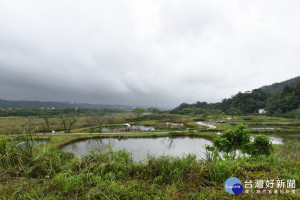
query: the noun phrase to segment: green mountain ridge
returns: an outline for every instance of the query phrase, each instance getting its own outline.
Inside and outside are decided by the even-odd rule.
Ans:
[[[289,87],[294,87],[296,86],[298,81],[300,81],[300,76],[297,76],[297,77],[289,79],[288,80],[277,83],[273,83],[273,84],[260,87],[259,89],[264,91],[265,92],[273,93],[280,92],[281,92],[286,85],[291,86]]]
[[[265,109],[267,115],[278,116],[290,117],[295,118],[300,118],[300,76],[279,83],[275,83],[269,86],[264,86],[260,88],[249,91],[243,93],[239,92],[229,98],[226,98],[221,101],[217,103],[198,102],[191,104],[183,103],[171,111],[171,113],[178,114],[201,114],[204,116],[208,113],[220,116],[222,113],[232,115],[248,115],[260,113],[259,112],[260,109]]]

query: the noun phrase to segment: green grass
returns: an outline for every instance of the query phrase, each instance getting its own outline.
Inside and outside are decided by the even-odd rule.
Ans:
[[[42,132],[43,128],[42,123],[43,125],[44,121],[41,117],[0,117],[0,131],[1,131],[6,134],[20,134],[23,130],[28,129],[29,129],[33,132]],[[113,118],[112,123],[115,124],[121,124],[126,122],[126,119],[131,119],[132,117],[130,114],[126,113],[113,113],[112,116]],[[53,118],[49,118],[50,126],[50,130],[61,131],[63,130],[63,127],[61,121],[58,117],[51,117]],[[77,116],[77,121],[74,125],[73,129],[78,129],[87,128],[88,126],[87,120],[90,116]]]
[[[6,134],[20,134],[23,130],[28,129],[29,129],[34,132],[40,132],[43,128],[42,123],[44,123],[44,119],[37,117],[0,117],[0,130],[1,130]],[[50,130],[60,131],[63,130],[62,125],[60,119],[56,118],[51,118],[49,119],[50,123]],[[86,117],[78,117],[77,123],[75,124],[74,128],[79,128],[86,127]]]

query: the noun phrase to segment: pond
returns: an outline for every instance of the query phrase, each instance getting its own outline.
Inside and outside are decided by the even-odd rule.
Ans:
[[[287,127],[272,125],[249,125],[249,127],[248,125],[249,129],[256,129],[261,130],[259,129],[264,130],[273,130],[286,129]]]
[[[284,142],[284,138],[279,136],[270,135],[266,135],[271,139],[273,145],[274,144],[283,144]],[[251,135],[250,138],[251,141],[253,141],[255,137],[255,135]]]
[[[142,131],[155,131],[155,127],[151,126],[138,125],[134,125],[130,127],[130,129]],[[121,128],[109,128],[103,127],[105,128],[102,128],[103,133],[104,132],[119,131],[123,131],[124,127],[123,129]]]
[[[210,129],[215,129],[216,127],[216,126],[208,124],[201,122],[196,122],[196,124],[197,124],[208,127]]]
[[[267,134],[268,138],[269,136],[272,142],[272,144],[282,144],[285,142],[283,141],[290,140],[288,137],[284,137],[286,138],[280,136],[268,135]],[[253,135],[250,135],[250,140],[253,141],[254,141],[255,135],[251,134]],[[220,132],[215,133],[219,135],[223,134]]]
[[[131,125],[131,129],[139,130],[146,131],[153,131],[156,129],[154,127],[150,126],[137,125],[133,125],[132,127]]]
[[[210,141],[202,138],[188,137],[162,137],[160,138],[128,138],[124,139],[110,138],[104,138],[88,139],[72,143],[65,146],[61,148],[62,151],[71,152],[80,157],[86,154],[91,150],[105,150],[109,146],[115,151],[125,149],[133,154],[131,155],[135,161],[145,161],[148,155],[159,157],[160,156],[177,156],[181,157],[185,155],[191,154],[195,154],[198,159],[205,158],[205,145],[213,145]]]
[[[165,124],[169,126],[183,126],[183,123],[174,123],[166,122]]]

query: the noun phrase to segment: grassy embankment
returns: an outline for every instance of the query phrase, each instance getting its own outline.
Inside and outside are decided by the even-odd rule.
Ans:
[[[258,179],[295,179],[298,185],[300,181],[300,145],[293,143],[274,146],[274,152],[271,156],[241,157],[234,160],[229,158],[225,159],[218,159],[208,155],[206,160],[198,160],[192,155],[182,158],[172,158],[168,157],[158,158],[152,158],[143,163],[134,162],[131,158],[129,153],[125,151],[114,152],[110,150],[106,152],[96,153],[92,152],[81,160],[68,153],[64,153],[58,150],[59,147],[70,142],[86,138],[99,137],[94,135],[61,135],[57,136],[36,136],[36,139],[50,139],[48,144],[36,147],[32,150],[25,148],[10,148],[2,137],[0,144],[1,165],[0,188],[1,199],[160,199],[259,199],[295,199],[300,198],[300,190],[296,188],[296,194],[262,195],[244,193],[238,196],[228,194],[224,189],[224,183],[228,177],[236,176],[243,182],[250,179],[254,181]],[[167,132],[157,134],[126,134],[122,137],[139,137],[168,136]],[[198,136],[213,135],[210,133],[203,133]],[[115,138],[119,135],[110,135]]]

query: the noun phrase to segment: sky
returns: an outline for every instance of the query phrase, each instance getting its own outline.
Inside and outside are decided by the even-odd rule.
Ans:
[[[192,103],[199,101],[216,102],[240,92],[244,92],[277,82],[283,81],[300,75],[300,0],[253,0],[249,1],[237,0],[191,0],[187,1],[181,0],[70,0],[0,0],[0,98],[19,100],[64,101],[101,104],[143,105],[176,106],[183,102]]]

